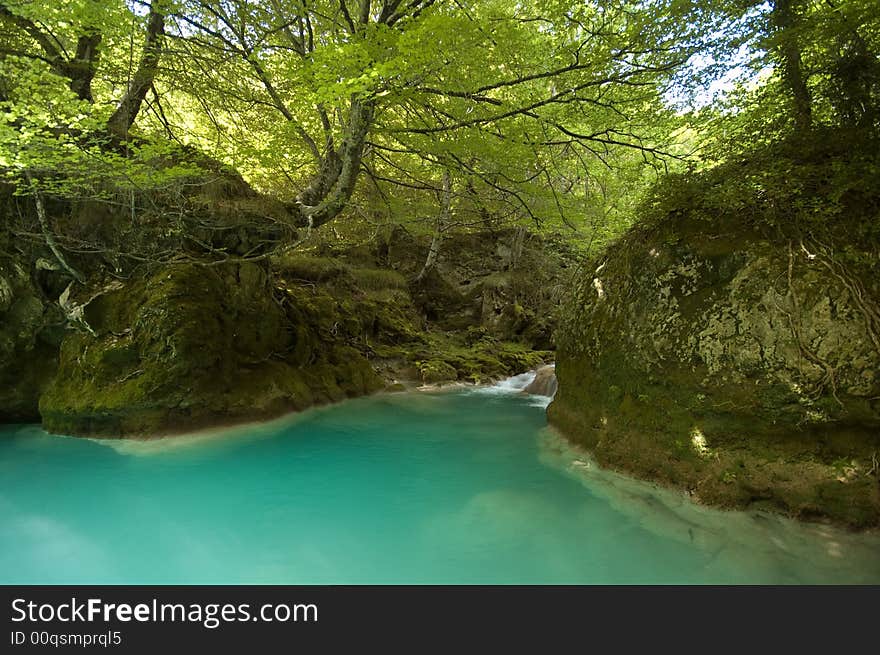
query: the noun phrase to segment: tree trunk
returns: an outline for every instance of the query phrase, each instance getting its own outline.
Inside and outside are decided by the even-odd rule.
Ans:
[[[334,162],[331,167],[322,165],[316,174],[318,179],[313,181],[297,200],[301,227],[316,228],[332,220],[344,209],[354,190],[359,172],[367,135],[373,119],[374,104],[372,100],[353,97],[350,102],[349,121],[344,138],[338,153],[338,165]],[[326,156],[332,156],[332,149]]]
[[[339,153],[333,148],[332,143],[328,143],[327,149],[323,155],[317,172],[306,188],[297,197],[298,202],[304,206],[316,206],[328,195],[339,177],[342,167],[342,163]]]
[[[441,209],[438,214],[432,239],[426,259],[422,268],[416,279],[417,282],[423,280],[426,276],[435,266],[438,259],[444,233],[449,224],[451,217],[451,201],[452,193],[451,176],[448,169],[445,169],[443,175],[443,185],[441,203]]]
[[[777,42],[776,47],[781,63],[782,77],[789,91],[792,95],[793,103],[792,107],[795,129],[799,134],[810,130],[812,126],[812,104],[811,97],[803,70],[801,52],[797,35],[795,31],[798,23],[797,14],[792,5],[795,0],[774,0],[771,18],[776,34]]]
[[[163,44],[164,32],[164,14],[156,8],[162,0],[152,0],[150,7],[146,38],[138,67],[131,79],[125,94],[108,122],[108,128],[111,134],[120,139],[125,139],[139,112],[146,95],[153,83],[157,73]]]
[[[76,94],[79,99],[93,102],[93,98],[91,84],[96,71],[100,45],[102,38],[100,32],[79,36],[75,57],[67,66],[70,83],[70,89]]]

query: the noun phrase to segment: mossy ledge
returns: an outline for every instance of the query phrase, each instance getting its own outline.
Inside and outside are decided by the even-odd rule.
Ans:
[[[43,424],[49,432],[106,437],[156,436],[221,424],[266,418],[315,405],[373,392],[385,385],[361,353],[347,344],[343,336],[328,339],[329,329],[342,318],[332,308],[317,305],[304,294],[277,294],[264,267],[254,263],[213,267],[190,264],[165,267],[147,277],[109,286],[84,306],[82,320],[87,329],[68,336],[62,344],[58,375],[39,400]]]
[[[730,216],[703,217],[680,213],[632,231],[584,271],[571,298],[557,336],[558,393],[547,411],[551,424],[576,443],[588,448],[603,466],[685,490],[697,501],[727,508],[765,508],[806,520],[830,520],[860,529],[880,525],[880,350],[877,339],[876,307],[880,292],[880,266],[871,246],[818,244],[813,240],[764,228]]]

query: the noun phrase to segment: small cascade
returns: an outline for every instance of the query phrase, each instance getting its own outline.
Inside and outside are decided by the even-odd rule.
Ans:
[[[552,400],[556,390],[555,367],[551,364],[501,380],[490,386],[480,387],[474,392],[486,395],[521,395],[528,396],[532,405],[546,408]]]
[[[536,371],[533,370],[510,377],[499,381],[492,385],[477,387],[473,392],[487,395],[506,395],[522,393],[527,386],[535,379]]]
[[[536,375],[536,371],[529,371],[500,381],[491,387],[503,392],[520,392],[526,389],[535,379]]]

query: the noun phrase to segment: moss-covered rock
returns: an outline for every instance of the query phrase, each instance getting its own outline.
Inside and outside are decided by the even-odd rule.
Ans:
[[[419,361],[417,364],[421,377],[422,382],[426,384],[433,384],[446,381],[456,380],[458,376],[455,368],[451,365],[441,359],[432,359],[427,361]]]
[[[0,258],[0,422],[22,422],[38,420],[38,399],[54,375],[58,364],[58,350],[64,319],[58,307],[46,301],[27,268],[27,260],[10,258]]]
[[[553,348],[552,331],[561,292],[566,288],[573,255],[563,244],[549,244],[537,234],[515,229],[481,230],[448,233],[444,238],[435,267],[410,287],[413,302],[428,322],[440,330],[459,332],[478,326],[499,340],[524,343],[536,349],[545,350]],[[375,248],[375,265],[394,269],[413,281],[424,264],[431,240],[430,235],[414,236],[398,225],[393,231],[378,238]]]
[[[265,268],[254,263],[213,267],[189,264],[162,268],[153,274],[99,294],[85,305],[83,315],[89,330],[69,336],[62,344],[59,374],[39,402],[45,429],[69,434],[117,437],[177,432],[213,424],[256,419],[375,391],[384,386],[366,359],[334,332],[343,318],[331,300],[302,289],[273,289]]]
[[[389,384],[401,380],[414,383],[462,381],[473,383],[486,382],[528,370],[552,358],[549,332],[566,257],[550,253],[540,239],[523,231],[517,261],[506,244],[516,237],[517,231],[454,233],[447,236],[436,268],[416,282],[416,274],[421,270],[429,239],[415,237],[400,226],[386,234],[382,233],[372,241],[345,245],[320,240],[308,250],[274,258],[273,265],[290,286],[310,284],[335,298],[347,316],[342,326]]]
[[[834,249],[810,241],[773,237],[732,218],[711,221],[677,216],[631,233],[590,268],[577,285],[558,335],[557,372],[560,387],[549,411],[550,421],[571,438],[590,448],[602,464],[687,489],[702,501],[729,507],[765,506],[804,518],[826,517],[860,527],[880,524],[880,493],[877,459],[880,454],[880,346],[877,308],[880,295],[880,267],[874,256],[856,246]]]

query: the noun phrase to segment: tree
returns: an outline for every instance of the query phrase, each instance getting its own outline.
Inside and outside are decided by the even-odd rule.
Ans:
[[[433,4],[433,0],[388,1],[375,8],[369,0],[361,0],[353,12],[344,0],[338,3],[273,0],[268,8],[256,7],[240,0],[227,3],[197,2],[184,3],[183,10],[175,14],[178,39],[193,41],[188,35],[188,30],[197,29],[199,42],[207,50],[240,57],[252,82],[262,87],[265,97],[259,100],[261,105],[274,108],[295,131],[314,159],[315,166],[312,175],[295,199],[300,225],[312,229],[332,220],[342,211],[351,196],[359,173],[367,135],[375,115],[377,86],[370,71],[363,72],[356,79],[335,83],[320,79],[321,71],[314,66],[321,48],[329,55],[352,56],[365,60],[388,32],[396,32]],[[308,76],[318,77],[319,85],[311,85],[311,108],[300,101],[294,108],[288,89],[300,91]],[[317,114],[323,138],[315,137],[304,125],[299,113]],[[326,101],[320,96],[330,86]],[[336,114],[337,124],[334,129],[332,114]]]
[[[32,3],[13,0],[4,0],[0,5],[0,21],[12,28],[0,48],[0,55],[28,60],[32,63],[45,63],[53,73],[67,80],[69,88],[79,100],[94,103],[93,84],[101,54],[105,31],[110,30],[113,36],[119,37],[119,28],[114,23],[122,18],[124,26],[128,24],[124,3],[106,3],[93,0],[67,0],[54,8],[36,6]],[[145,39],[139,64],[107,123],[107,130],[119,139],[125,139],[138,114],[145,95],[155,80],[161,55],[164,24],[164,0],[150,0],[145,31]]]
[[[115,110],[108,120],[108,128],[111,134],[122,141],[126,138],[140,111],[148,90],[152,88],[159,69],[163,43],[165,18],[162,0],[150,0],[145,38],[139,65],[129,81],[126,89]]]
[[[69,50],[54,32],[44,27],[36,14],[27,15],[35,9],[31,3],[16,3],[4,1],[0,3],[0,21],[8,30],[6,42],[0,49],[0,53],[7,55],[20,56],[45,62],[55,73],[68,80],[69,88],[79,99],[91,102],[93,99],[91,87],[97,65],[102,35],[97,22],[90,20],[83,22],[75,39],[75,48],[72,55]]]
[[[448,228],[452,212],[452,177],[449,169],[444,169],[442,176],[442,189],[440,197],[440,210],[437,216],[433,235],[426,259],[422,268],[416,278],[417,282],[423,280],[436,266],[444,233]]]
[[[692,7],[673,2],[617,3],[598,6],[546,0],[526,7],[499,1],[375,2],[310,2],[277,0],[258,6],[238,0],[222,3],[190,0],[169,14],[169,65],[177,80],[166,80],[164,129],[192,135],[192,141],[243,167],[268,187],[290,194],[300,225],[311,229],[334,219],[350,202],[361,169],[369,172],[371,183],[433,193],[440,183],[420,178],[422,168],[446,168],[464,182],[480,212],[495,203],[516,220],[545,221],[552,217],[572,225],[583,210],[585,179],[617,157],[615,149],[631,149],[658,166],[674,151],[667,138],[674,120],[660,96],[671,75],[692,54],[703,19],[681,20]]]
[[[836,119],[856,124],[875,123],[877,91],[870,65],[876,46],[876,29],[862,27],[865,17],[876,27],[877,11],[865,0],[849,0],[833,7],[804,0],[777,0],[769,7],[745,0],[578,3],[561,0],[537,0],[527,5],[501,0],[272,0],[263,3],[205,0],[68,0],[50,7],[20,0],[0,0],[0,94],[7,110],[0,132],[0,166],[25,189],[37,184],[46,195],[89,196],[111,180],[122,189],[157,182],[170,168],[169,142],[191,145],[238,169],[262,189],[280,194],[290,205],[293,225],[311,230],[332,221],[352,205],[362,171],[369,187],[389,204],[401,194],[433,208],[423,216],[444,215],[444,176],[451,180],[450,202],[460,223],[556,225],[576,233],[590,217],[610,214],[591,210],[599,196],[634,194],[643,186],[643,167],[664,168],[689,154],[679,139],[684,121],[668,105],[669,87],[690,76],[692,85],[702,81],[685,65],[696,53],[728,53],[750,46],[756,67],[771,61],[777,72],[753,106],[770,122],[789,121],[801,130]],[[783,111],[771,92],[785,88],[791,105]],[[625,184],[609,180],[608,169],[621,170]],[[19,173],[29,171],[31,185]]]
[[[161,141],[131,140],[129,132],[142,108],[147,90],[153,87],[161,59],[164,0],[152,0],[144,17],[132,12],[124,2],[101,2],[94,0],[71,0],[50,4],[4,0],[0,6],[0,117],[0,178],[13,184],[16,194],[30,198],[34,209],[20,216],[20,225],[8,226],[27,239],[31,231],[28,216],[35,216],[41,238],[63,270],[80,283],[86,278],[63,251],[78,250],[106,256],[107,248],[96,240],[74,243],[57,229],[58,200],[67,203],[104,203],[118,214],[126,214],[122,198],[127,198],[133,223],[137,212],[135,195],[196,174],[199,168],[175,157],[169,145]],[[139,56],[134,43],[141,35],[146,36]]]
[[[809,137],[811,131],[842,128],[866,134],[880,130],[880,6],[869,0],[775,0],[770,3],[732,0],[715,3],[715,11],[723,20],[716,37],[707,46],[715,60],[732,62],[713,71],[718,75],[737,69],[743,71],[738,88],[729,94],[721,112],[721,121],[707,121],[707,115],[718,108],[711,108],[701,118],[706,133],[723,138],[725,151],[732,140],[767,144],[793,134]]]
[[[772,26],[771,31],[782,77],[786,87],[793,100],[792,108],[795,130],[799,132],[809,131],[812,126],[812,100],[803,68],[801,49],[798,31],[800,27],[800,20],[794,0],[773,0],[770,14]]]

